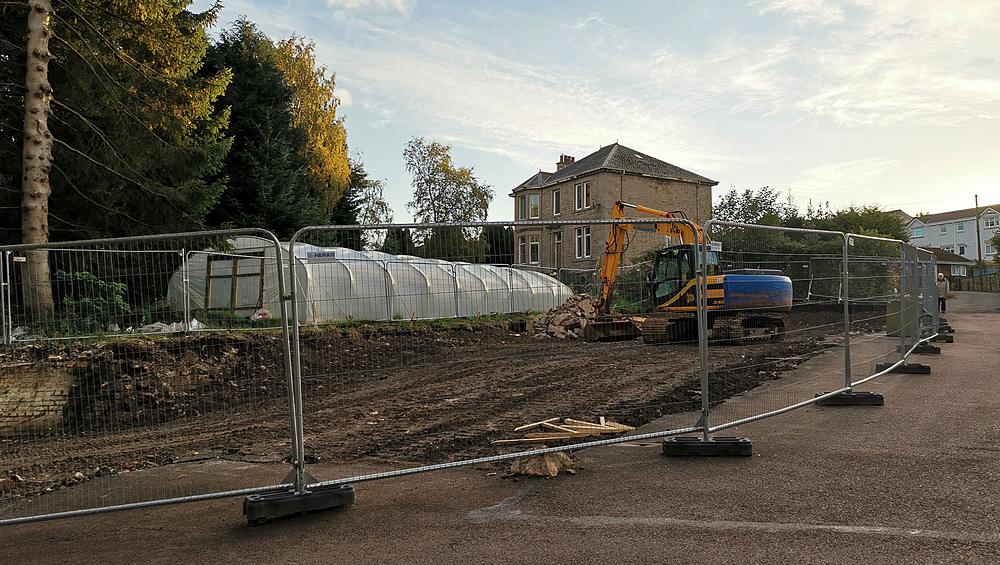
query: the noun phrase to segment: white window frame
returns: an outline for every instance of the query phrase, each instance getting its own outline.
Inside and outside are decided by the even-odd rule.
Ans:
[[[942,246],[942,249],[950,253],[954,253],[956,247],[952,244],[947,244]]]
[[[540,264],[540,245],[539,236],[528,236],[528,263],[534,265]]]
[[[984,217],[984,228],[993,228],[1000,227],[1000,216],[996,215],[990,215]]]
[[[960,222],[956,223],[956,232],[958,233],[962,233],[965,231],[965,227],[964,222]]]
[[[553,193],[553,216],[559,216],[561,213],[561,189],[554,189],[552,195]]]
[[[947,228],[947,224],[944,224],[940,226],[940,235],[946,235],[948,232]]]
[[[951,275],[953,276],[962,277],[966,277],[966,265],[951,265]]]
[[[591,258],[591,228],[587,226],[588,227],[576,228],[575,233],[575,244],[576,258],[578,259]]]
[[[992,244],[992,243],[986,242],[985,245],[985,249],[984,251],[985,255],[993,255],[997,252]]]
[[[518,264],[526,264],[526,259],[525,261],[527,250],[527,240],[525,236],[520,236],[518,240]]]
[[[549,266],[556,268],[561,268],[563,264],[562,250],[562,231],[553,232],[553,257],[552,264]]]
[[[957,254],[962,255],[964,256],[967,250],[967,245],[963,243],[959,243],[958,245],[957,243]]]
[[[525,220],[527,213],[527,200],[525,195],[520,195],[518,198],[518,220]]]
[[[528,219],[539,219],[540,215],[541,204],[540,193],[532,193],[528,195]]]
[[[574,207],[576,211],[592,208],[591,207],[590,181],[586,181],[584,182],[575,184],[574,189]]]
[[[914,227],[911,232],[911,237],[914,238],[920,238],[924,237],[925,233],[924,231],[924,227]]]

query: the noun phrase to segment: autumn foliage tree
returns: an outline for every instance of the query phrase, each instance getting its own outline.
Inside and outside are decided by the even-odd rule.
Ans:
[[[323,213],[328,214],[349,186],[351,171],[347,150],[346,132],[342,118],[337,116],[338,100],[335,95],[335,77],[323,66],[317,63],[314,51],[314,44],[297,37],[277,42],[275,53],[275,62],[292,92],[290,103],[292,125],[303,130],[306,136],[304,151],[308,160],[308,173]]]
[[[405,166],[412,178],[413,198],[407,204],[417,222],[434,223],[478,222],[486,219],[489,205],[493,197],[492,188],[475,177],[473,168],[457,166],[452,159],[449,146],[422,138],[414,137],[405,146],[403,154]],[[422,230],[414,235],[423,256],[469,260],[479,260],[485,251],[476,234],[463,229],[439,227],[431,230]]]

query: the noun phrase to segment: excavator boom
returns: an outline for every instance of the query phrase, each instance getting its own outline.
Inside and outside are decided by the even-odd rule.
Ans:
[[[598,311],[606,314],[610,311],[611,301],[623,254],[628,242],[628,232],[635,230],[638,224],[618,223],[611,226],[599,275],[601,286],[597,304]],[[675,222],[663,222],[665,223],[648,224],[656,233],[677,238],[684,244],[705,243],[705,236],[700,225],[694,224],[693,230],[690,224]],[[656,217],[675,220],[687,220],[686,214],[680,211],[668,212],[633,204],[616,201],[612,209],[611,218],[615,220],[626,219],[626,209]]]

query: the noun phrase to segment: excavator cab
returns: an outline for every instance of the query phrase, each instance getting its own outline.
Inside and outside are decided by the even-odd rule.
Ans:
[[[650,282],[652,303],[649,310],[653,311],[659,306],[673,301],[678,294],[685,290],[689,290],[694,297],[694,288],[688,288],[688,284],[695,278],[694,254],[696,249],[691,245],[675,245],[659,251],[655,259],[652,275]],[[707,275],[712,275],[716,273],[718,268],[718,257],[716,251],[708,251],[707,256],[707,263],[704,268]]]

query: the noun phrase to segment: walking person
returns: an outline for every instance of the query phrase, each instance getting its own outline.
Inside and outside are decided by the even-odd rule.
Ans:
[[[936,284],[938,293],[939,309],[940,313],[946,313],[946,300],[950,293],[950,286],[949,282],[943,273],[938,273]]]

